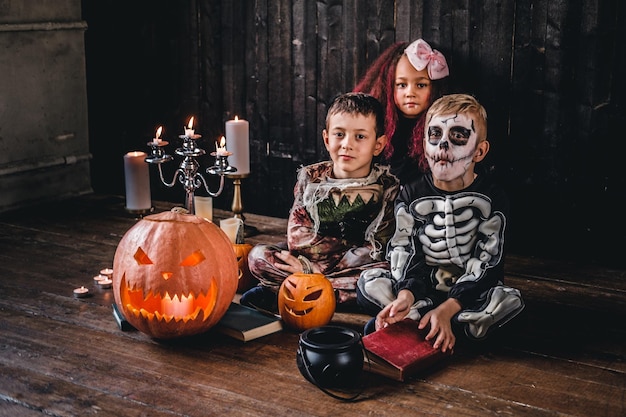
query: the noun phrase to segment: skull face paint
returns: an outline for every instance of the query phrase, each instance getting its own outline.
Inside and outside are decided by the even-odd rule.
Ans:
[[[434,116],[428,124],[426,141],[424,142],[425,154],[434,178],[441,181],[450,181],[463,176],[472,162],[477,143],[477,133],[472,119],[464,114]]]

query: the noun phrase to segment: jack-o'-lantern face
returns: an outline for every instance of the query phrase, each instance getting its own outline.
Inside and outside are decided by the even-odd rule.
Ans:
[[[170,338],[195,334],[205,331],[218,322],[226,311],[234,296],[238,280],[237,262],[229,239],[217,226],[194,216],[170,212],[145,217],[129,230],[121,240],[115,253],[113,285],[116,302],[130,323],[139,330],[155,338]]]
[[[248,255],[252,248],[252,244],[241,243],[243,244],[233,244],[233,248],[235,253],[239,269],[239,281],[237,289],[237,293],[242,293],[246,291],[256,285],[258,281],[250,272],[248,261]]]
[[[278,308],[282,319],[288,326],[300,331],[328,324],[335,312],[336,302],[333,288],[331,283],[323,274],[315,273],[308,274],[304,273],[295,273],[286,278],[281,285],[278,295]]]

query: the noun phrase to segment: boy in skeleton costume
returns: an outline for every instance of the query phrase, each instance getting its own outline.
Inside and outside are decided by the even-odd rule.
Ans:
[[[276,294],[285,277],[297,272],[321,272],[331,281],[339,304],[356,304],[356,281],[363,270],[377,267],[388,268],[388,263],[384,258],[386,245],[394,230],[393,203],[399,188],[397,177],[390,174],[387,166],[373,164],[373,157],[381,153],[387,141],[384,131],[384,117],[380,103],[372,96],[362,93],[347,93],[336,98],[329,107],[322,137],[332,160],[301,167],[294,190],[294,202],[289,215],[286,243],[277,245],[256,245],[248,256],[250,272],[260,281],[260,285],[243,294],[240,303],[268,310],[276,310]]]
[[[520,312],[524,305],[519,291],[503,285],[504,235],[508,210],[508,202],[503,191],[485,175],[475,173],[475,164],[483,160],[488,151],[486,111],[471,95],[455,94],[442,97],[433,104],[427,114],[424,147],[430,169],[429,173],[404,186],[395,203],[396,230],[388,245],[387,254],[391,269],[373,269],[363,272],[358,282],[358,301],[361,306],[376,316],[365,326],[365,334],[407,317],[419,321],[419,328],[430,328],[427,338],[435,340],[435,346],[443,350],[452,349],[456,340],[453,328],[462,328],[467,336],[473,339],[483,339],[493,325],[500,326]]]

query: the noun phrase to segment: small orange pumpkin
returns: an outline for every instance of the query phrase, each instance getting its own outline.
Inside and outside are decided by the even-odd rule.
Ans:
[[[250,273],[248,262],[248,255],[253,247],[251,244],[243,243],[239,244],[233,244],[233,248],[237,259],[239,270],[239,281],[237,289],[237,293],[242,293],[258,284],[258,280]]]
[[[238,282],[238,266],[231,242],[225,233],[213,223],[192,215],[171,211],[145,217],[128,230],[119,243],[114,256],[113,290],[116,303],[132,326],[153,337],[165,339],[196,334],[206,331],[222,318],[234,297]]]
[[[328,324],[333,316],[336,308],[336,302],[333,288],[331,282],[321,273],[294,273],[285,279],[281,285],[278,294],[278,309],[284,323],[294,329],[301,331]]]

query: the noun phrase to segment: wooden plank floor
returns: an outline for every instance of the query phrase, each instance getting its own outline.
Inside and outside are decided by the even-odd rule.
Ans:
[[[358,401],[349,403],[330,398],[305,380],[298,371],[295,358],[299,334],[287,330],[244,344],[211,331],[197,336],[160,343],[139,332],[121,332],[111,316],[112,291],[93,288],[92,277],[102,268],[112,266],[115,248],[123,235],[137,220],[123,210],[124,199],[119,197],[90,195],[67,201],[0,215],[0,416],[226,416],[585,416],[625,417],[626,413],[626,271],[513,256],[508,257],[507,283],[522,290],[528,307],[498,336],[480,345],[460,343],[450,361],[403,384],[364,373],[362,393]],[[247,240],[251,243],[283,241],[286,221],[249,214],[246,222],[259,228],[260,234]],[[360,330],[367,316],[343,311],[336,314],[332,322]],[[82,285],[90,287],[94,296],[81,300],[73,298],[72,289]],[[167,210],[174,204],[158,203],[157,211]],[[230,213],[216,211],[215,218],[223,218]]]

